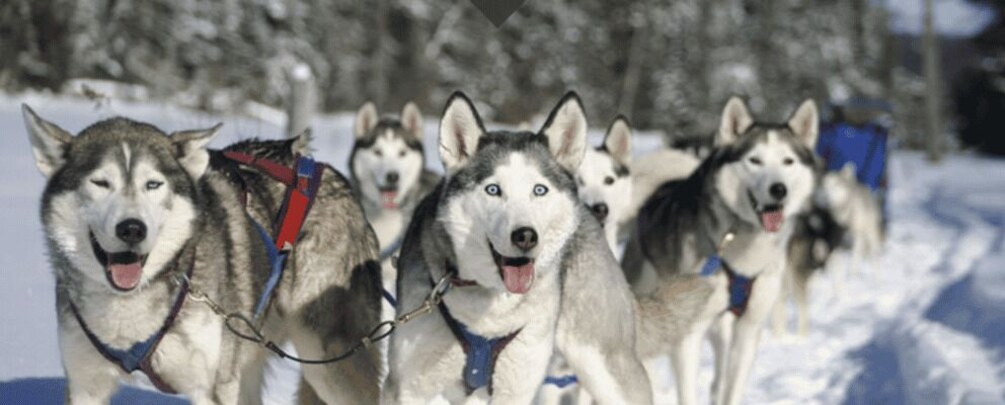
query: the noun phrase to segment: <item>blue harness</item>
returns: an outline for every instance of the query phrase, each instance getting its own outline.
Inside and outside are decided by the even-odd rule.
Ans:
[[[489,394],[492,394],[492,377],[496,360],[502,351],[516,336],[521,331],[518,330],[508,335],[496,338],[487,338],[470,332],[467,327],[452,317],[446,305],[441,301],[438,305],[438,309],[455,337],[459,341],[466,356],[465,364],[463,370],[463,378],[468,396],[479,388],[487,387]]]
[[[756,281],[756,277],[747,277],[737,273],[717,254],[713,254],[706,261],[701,270],[700,274],[704,277],[709,277],[715,274],[716,270],[721,267],[726,273],[728,280],[728,288],[730,299],[728,310],[738,317],[742,316],[747,307],[754,282]]]
[[[176,394],[175,390],[154,371],[151,362],[151,357],[161,341],[173,324],[183,305],[189,290],[189,280],[194,269],[195,259],[195,250],[193,247],[191,263],[184,277],[180,278],[179,289],[168,315],[158,330],[145,340],[135,343],[126,350],[116,349],[101,341],[87,325],[73,301],[68,299],[71,311],[87,338],[99,353],[107,360],[119,366],[124,372],[128,374],[138,370],[145,374],[158,390],[170,394]]]

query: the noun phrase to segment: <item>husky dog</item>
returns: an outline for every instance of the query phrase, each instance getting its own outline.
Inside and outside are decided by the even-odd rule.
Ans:
[[[453,403],[468,400],[512,404],[530,403],[542,382],[554,345],[565,356],[585,387],[602,403],[651,403],[651,392],[643,366],[634,353],[634,307],[628,287],[604,239],[601,228],[578,198],[573,176],[586,151],[586,120],[579,99],[572,92],[561,100],[539,132],[486,131],[469,98],[457,92],[449,100],[441,120],[439,146],[447,176],[419,206],[405,238],[399,263],[398,288],[400,295],[399,315],[420,305],[438,280],[450,280],[451,286],[437,309],[400,327],[390,342],[390,373],[384,387],[385,403],[424,403],[440,393]]]
[[[882,213],[878,199],[868,187],[857,181],[855,164],[849,162],[838,172],[830,172],[824,175],[817,193],[814,197],[816,203],[831,212],[837,223],[846,228],[852,244],[852,255],[851,268],[857,271],[863,259],[872,257],[881,252],[884,237],[882,226]]]
[[[359,109],[354,124],[355,141],[349,163],[353,185],[367,218],[377,235],[383,256],[387,257],[397,249],[415,206],[437,183],[439,176],[425,168],[425,159],[422,142],[423,136],[422,114],[414,103],[408,102],[403,109],[400,120],[388,117],[380,118],[373,103],[368,102]],[[388,280],[394,280],[394,273],[386,274]]]
[[[619,115],[609,126],[602,144],[595,148],[587,148],[583,160],[576,174],[580,199],[604,228],[605,236],[612,252],[617,252],[619,227],[625,216],[631,203],[631,188],[632,184],[629,167],[632,153],[631,144],[631,128],[627,119]]]
[[[203,302],[187,298],[186,291],[199,291],[228,311],[250,316],[271,272],[264,243],[240,201],[240,191],[225,175],[210,167],[211,153],[205,148],[220,127],[167,134],[150,125],[118,117],[96,123],[74,136],[24,107],[24,116],[38,169],[49,179],[41,202],[41,215],[56,281],[60,344],[68,382],[68,403],[107,403],[127,370],[141,370],[160,389],[184,394],[197,404],[259,403],[265,351],[260,345],[239,339],[224,328],[224,320]],[[333,170],[326,174],[304,234],[259,324],[271,339],[290,338],[302,356],[310,358],[330,357],[363,336],[378,319],[379,301],[375,271],[376,243],[346,185]],[[376,364],[371,354],[357,357],[344,364],[305,367],[305,380],[328,403],[375,402],[378,392]],[[249,191],[251,214],[263,222],[273,216],[260,209],[276,202],[275,185]],[[344,227],[320,223],[336,218]]]
[[[670,349],[680,404],[695,404],[695,381],[702,339],[711,328],[716,356],[716,379],[712,389],[716,403],[733,405],[740,402],[756,353],[762,322],[777,299],[786,262],[785,251],[792,233],[794,215],[804,209],[813,192],[815,157],[812,150],[817,137],[817,109],[810,99],[801,105],[786,124],[755,123],[742,99],[733,98],[726,104],[713,150],[692,175],[683,180],[670,182],[659,188],[638,213],[636,236],[629,242],[624,263],[627,272],[639,274],[638,266],[651,266],[658,279],[647,288],[636,285],[643,319],[640,336],[650,339],[639,346],[644,355]],[[697,274],[716,272],[703,280]]]
[[[779,295],[779,300],[775,308],[773,321],[775,334],[781,337],[786,331],[786,312],[785,307],[788,296],[794,298],[797,310],[797,331],[800,336],[806,336],[808,332],[808,284],[812,275],[824,269],[831,255],[841,243],[844,236],[844,228],[837,224],[829,210],[814,206],[809,211],[798,216],[787,251],[787,267],[784,278],[785,291]]]

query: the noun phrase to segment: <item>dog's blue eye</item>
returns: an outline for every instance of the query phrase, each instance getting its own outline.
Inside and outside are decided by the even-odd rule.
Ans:
[[[533,188],[533,192],[535,196],[541,196],[545,195],[548,191],[548,189],[546,186],[538,184]]]
[[[110,188],[110,186],[109,182],[105,180],[95,179],[96,180],[91,180],[91,183],[101,188]]]
[[[791,165],[794,163],[794,159],[790,158],[786,158],[783,160],[783,164],[787,166]]]
[[[148,181],[145,186],[147,190],[155,190],[159,188],[159,187],[163,185],[163,182],[157,181]]]
[[[498,185],[494,184],[490,184],[485,187],[485,189],[486,193],[493,196],[497,196],[501,195],[501,189]]]
[[[756,157],[751,157],[750,159],[749,157],[749,162],[755,165],[759,165],[758,166],[762,164],[762,160]]]
[[[604,183],[606,185],[610,185],[614,183],[615,181],[614,177],[608,176],[606,178],[605,176]]]

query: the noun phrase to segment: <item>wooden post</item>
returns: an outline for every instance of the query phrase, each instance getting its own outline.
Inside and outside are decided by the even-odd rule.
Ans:
[[[925,0],[924,9],[924,31],[923,46],[926,87],[926,148],[928,161],[936,162],[940,160],[945,146],[942,138],[944,129],[943,125],[941,99],[942,95],[939,59],[939,47],[937,35],[934,23],[933,0]]]
[[[289,72],[290,92],[287,114],[287,136],[292,137],[296,136],[311,126],[311,122],[316,110],[316,98],[314,78],[310,68],[306,63],[299,63]]]

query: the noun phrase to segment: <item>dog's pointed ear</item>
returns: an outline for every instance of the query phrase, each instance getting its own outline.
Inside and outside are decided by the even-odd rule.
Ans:
[[[477,150],[478,143],[481,137],[485,132],[484,125],[473,104],[464,93],[457,91],[449,99],[440,122],[439,137],[439,150],[440,158],[448,175],[452,174],[465,165]]]
[[[815,102],[811,99],[807,99],[801,104],[788,121],[788,125],[800,140],[802,140],[806,146],[812,149],[815,148],[819,129],[819,124],[818,111]]]
[[[401,114],[401,119],[402,125],[406,132],[414,138],[421,141],[423,137],[423,120],[421,112],[416,104],[410,101],[405,105]]]
[[[583,159],[586,147],[587,122],[582,104],[576,92],[571,91],[563,97],[552,111],[539,133],[546,137],[551,154],[561,166],[572,174],[577,170]]]
[[[72,140],[72,135],[56,125],[41,118],[26,104],[22,104],[22,111],[36,163],[39,170],[45,177],[49,177],[65,164],[65,151]]]
[[[364,137],[375,128],[378,122],[379,118],[377,110],[374,104],[368,101],[358,110],[354,124],[354,135],[357,140]]]
[[[293,138],[290,146],[292,153],[303,155],[310,155],[313,151],[311,147],[311,144],[313,140],[312,129],[308,127],[303,130],[300,134]]]
[[[632,154],[631,141],[631,129],[629,121],[626,117],[619,115],[611,124],[605,136],[604,143],[604,147],[613,158],[621,164],[626,166],[630,163]]]
[[[727,145],[734,142],[744,133],[750,128],[754,121],[744,101],[737,96],[733,96],[728,101],[723,111],[719,130],[715,139],[715,146]]]
[[[840,175],[848,180],[857,180],[856,173],[857,169],[854,162],[848,162],[840,169]]]
[[[175,155],[181,165],[192,178],[197,180],[202,177],[208,167],[210,156],[206,148],[209,143],[218,133],[223,124],[219,123],[209,129],[178,131],[170,135],[171,140],[175,147]]]

